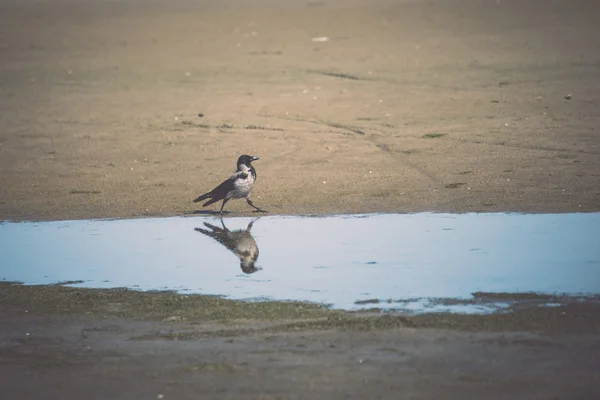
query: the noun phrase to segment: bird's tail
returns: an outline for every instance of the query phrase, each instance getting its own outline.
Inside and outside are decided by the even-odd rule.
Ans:
[[[196,203],[206,199],[210,197],[210,193],[205,193],[207,194],[204,194],[200,196],[194,200],[192,201]]]
[[[213,198],[202,205],[202,207],[205,207],[212,204],[217,202],[221,200],[221,199],[217,197],[218,198]]]
[[[195,203],[200,202],[206,199],[211,199],[203,204],[202,203],[202,207],[205,207],[221,200],[223,198],[217,197],[212,193],[214,192],[209,192],[200,196],[194,200],[192,201]]]

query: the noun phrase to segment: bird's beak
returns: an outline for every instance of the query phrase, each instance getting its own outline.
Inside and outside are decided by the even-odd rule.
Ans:
[[[259,157],[253,156],[252,157],[252,161],[260,160],[259,159]]]

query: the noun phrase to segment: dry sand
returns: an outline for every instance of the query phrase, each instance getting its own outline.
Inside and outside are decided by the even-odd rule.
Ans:
[[[262,157],[256,164],[259,179],[253,195],[256,203],[275,214],[350,212],[475,211],[600,211],[600,68],[600,7],[592,1],[474,1],[470,0],[402,1],[246,1],[58,1],[44,2],[3,0],[0,16],[0,127],[0,219],[70,219],[180,214],[194,210],[193,198],[217,185],[234,170],[237,157],[244,152]],[[237,213],[251,210],[244,202],[232,202],[228,207]],[[327,36],[328,42],[312,41]]]
[[[458,0],[202,1],[0,0],[0,220],[40,220],[187,214],[196,211],[191,199],[217,185],[234,170],[237,157],[244,153],[261,156],[253,201],[273,214],[441,211],[508,211],[553,212],[600,211],[600,4],[591,0]],[[39,289],[32,302],[29,288],[0,285],[0,392],[8,398],[111,398],[115,399],[194,398],[318,399],[355,398],[511,398],[600,399],[598,307],[561,306],[490,326],[485,318],[467,322],[464,330],[454,323],[463,317],[435,316],[433,324],[325,325],[321,328],[301,323],[307,316],[270,317],[268,306],[249,320],[242,315],[200,316],[164,321],[162,315],[116,312],[129,302],[155,304],[154,294],[102,303],[113,294],[103,291],[90,303],[90,292]],[[211,312],[239,309],[241,303],[205,304]],[[240,201],[227,204],[235,216],[249,214],[249,206]],[[182,300],[169,300],[169,310],[175,316]],[[190,337],[171,334],[182,331],[199,333]],[[270,323],[295,329],[265,328]]]

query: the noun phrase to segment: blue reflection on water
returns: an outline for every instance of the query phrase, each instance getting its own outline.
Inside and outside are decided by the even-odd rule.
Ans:
[[[0,225],[0,279],[36,284],[81,280],[84,287],[127,287],[222,295],[236,299],[303,300],[330,304],[337,308],[354,309],[374,306],[354,303],[365,299],[402,300],[420,298],[469,298],[472,292],[525,292],[583,294],[600,293],[600,213],[574,214],[447,214],[421,213],[315,217],[298,217],[226,218],[223,223],[217,218],[159,218],[149,219],[6,223]],[[260,251],[252,270],[243,270],[243,254],[253,242]],[[398,303],[383,302],[378,307],[399,307]],[[205,222],[211,225],[216,237],[196,230],[210,231]]]

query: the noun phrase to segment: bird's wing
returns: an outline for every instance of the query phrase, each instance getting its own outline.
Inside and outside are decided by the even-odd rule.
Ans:
[[[214,203],[225,198],[229,192],[240,187],[245,185],[246,180],[248,177],[248,173],[241,171],[237,171],[226,180],[212,190],[200,196],[193,201],[198,202],[210,198],[212,199],[207,203],[203,205],[205,206]]]
[[[216,200],[224,199],[230,191],[234,189],[234,183],[236,179],[236,175],[234,174],[215,188],[210,192],[208,197],[210,197]]]
[[[225,228],[225,229],[219,227],[211,224],[207,222],[204,222],[204,225],[208,228],[212,230],[212,232],[219,233],[224,232],[229,230]]]
[[[200,228],[195,228],[195,230],[204,234],[212,238],[224,246],[229,250],[233,252],[237,255],[236,250],[237,246],[237,242],[235,236],[234,237],[230,231],[225,231],[221,230],[220,232],[214,231],[210,231]]]

